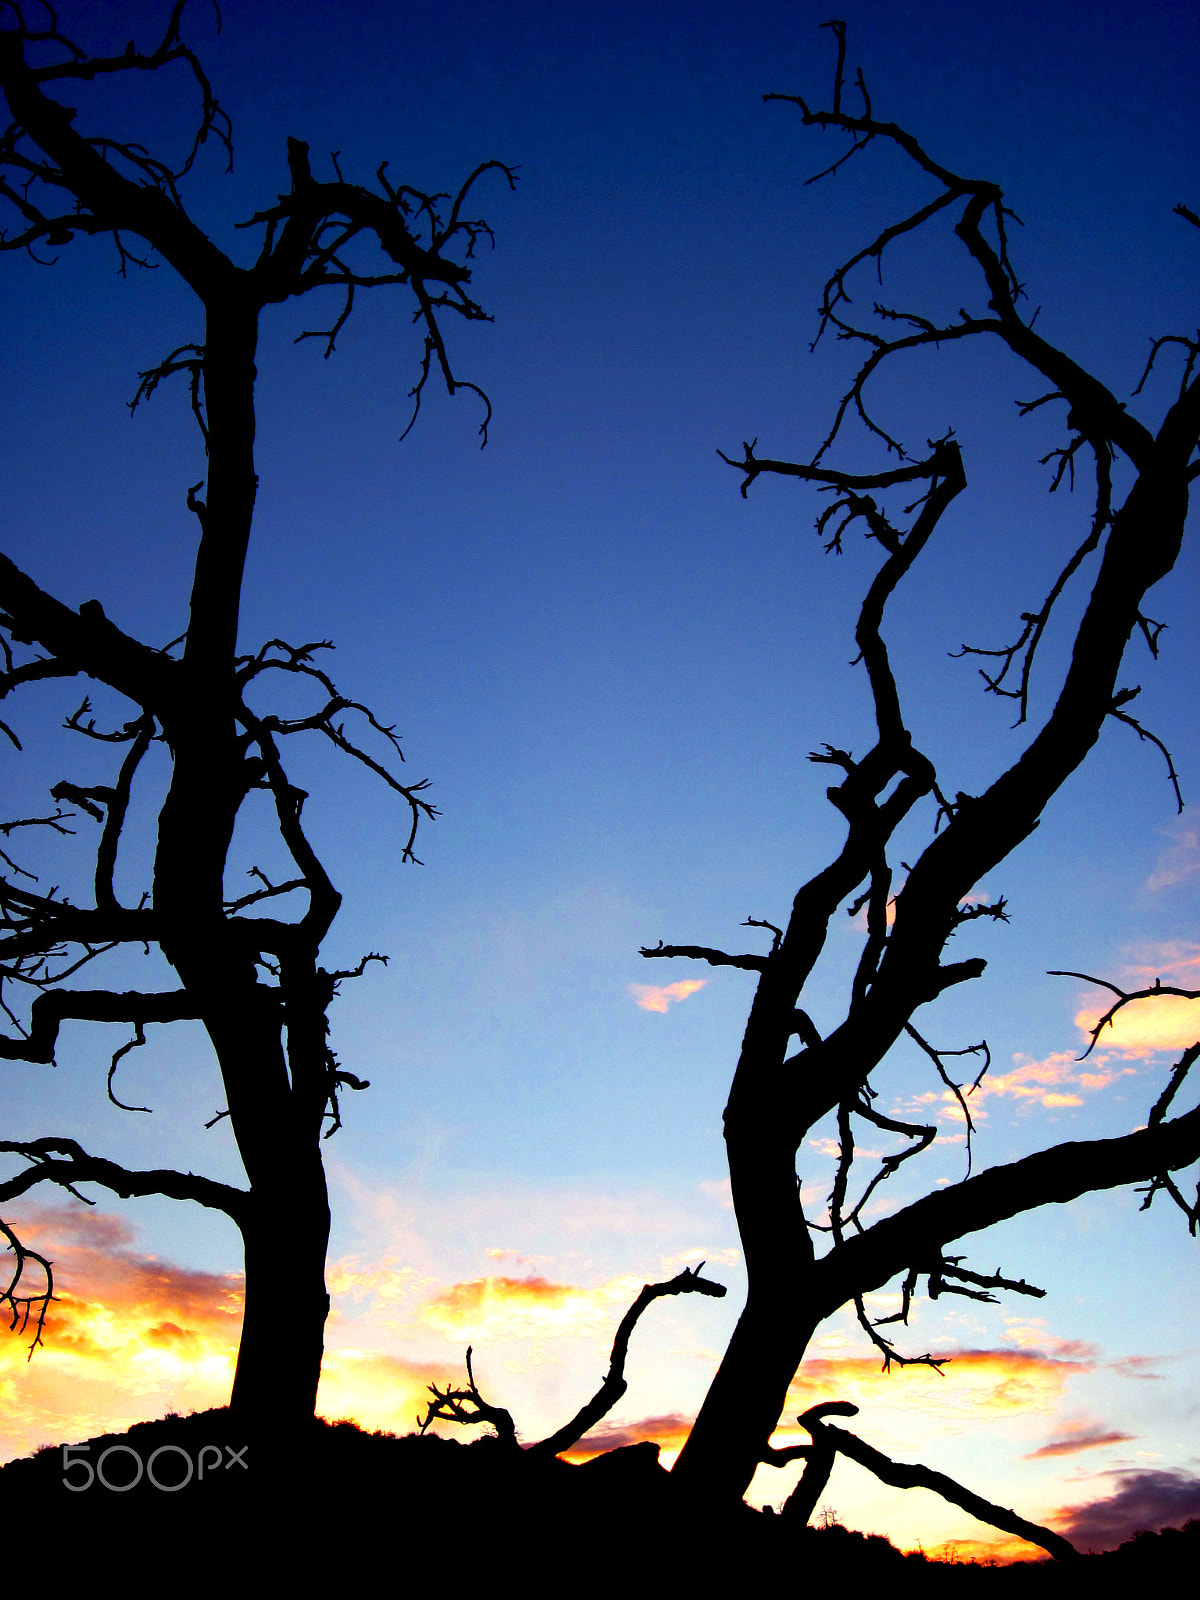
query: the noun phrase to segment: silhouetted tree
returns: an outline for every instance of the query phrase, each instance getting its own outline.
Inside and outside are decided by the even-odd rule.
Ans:
[[[250,654],[239,648],[239,607],[257,485],[254,459],[256,346],[262,309],[325,287],[342,297],[323,339],[328,354],[362,289],[403,287],[425,334],[414,405],[432,369],[455,391],[476,388],[454,377],[439,322],[443,311],[482,320],[463,261],[490,230],[462,210],[474,182],[498,162],[477,167],[452,200],[393,183],[380,165],[375,190],[344,180],[334,157],[329,180],[314,177],[305,143],[288,140],[289,189],[245,224],[258,242],[245,265],[230,259],[191,219],[179,191],[205,144],[231,151],[229,123],[180,27],[185,0],[176,0],[157,48],[92,57],[64,35],[48,5],[0,4],[0,81],[10,121],[0,140],[0,192],[10,215],[0,248],[35,256],[81,237],[109,236],[123,270],[152,253],[188,286],[204,310],[203,340],[178,346],[140,380],[135,405],[171,375],[186,378],[205,453],[204,479],[186,493],[199,530],[186,634],[162,649],[122,632],[93,599],[73,611],[0,556],[0,624],[5,634],[0,696],[45,679],[80,679],[116,690],[131,709],[123,724],[100,727],[86,698],[65,725],[113,748],[114,779],[102,788],[64,781],[53,788],[54,812],[7,822],[1,831],[68,830],[86,814],[95,821],[94,905],[70,903],[8,853],[0,853],[0,974],[13,1033],[0,1041],[3,1058],[51,1064],[64,1019],[129,1023],[135,1037],[113,1056],[108,1091],[121,1058],[150,1025],[199,1018],[216,1052],[247,1189],[172,1170],[131,1171],[55,1136],[0,1144],[23,1168],[0,1186],[0,1202],[53,1182],[81,1198],[80,1185],[98,1185],[120,1196],[163,1195],[212,1207],[233,1219],[244,1238],[247,1300],[232,1403],[241,1414],[287,1424],[313,1414],[328,1303],[323,1270],[330,1222],[321,1140],[339,1126],[338,1094],[368,1086],[338,1064],[328,1042],[327,1009],[346,973],[322,968],[319,951],[341,901],[303,827],[303,793],[290,782],[281,751],[293,734],[312,731],[366,765],[395,791],[411,819],[403,856],[410,860],[418,821],[434,814],[419,783],[401,783],[386,759],[400,755],[392,730],[338,690],[318,662],[325,645],[270,641]],[[94,128],[61,98],[96,80],[148,72],[190,78],[200,106],[193,144],[180,165]],[[136,905],[119,901],[113,875],[139,765],[156,742],[170,754],[170,778],[158,818],[152,881]],[[231,897],[225,878],[234,826],[249,795],[267,793],[295,875]],[[129,946],[158,947],[178,977],[178,988],[158,994],[72,987],[68,981],[92,962]],[[38,1343],[53,1287],[49,1265],[2,1224],[16,1269],[3,1294],[14,1323],[33,1324]],[[305,682],[316,697],[312,714],[285,716],[252,709],[279,674]],[[291,921],[262,913],[289,895],[301,908]],[[355,724],[380,741],[380,756],[361,746]]]
[[[873,1465],[812,1412],[812,1443],[780,1456],[767,1446],[809,1341],[822,1321],[849,1303],[887,1363],[934,1358],[902,1355],[866,1311],[863,1296],[901,1278],[904,1321],[923,1277],[930,1293],[993,1300],[995,1290],[1041,1295],[1023,1280],[971,1270],[952,1242],[1033,1208],[1136,1182],[1176,1202],[1195,1233],[1200,1215],[1172,1176],[1200,1158],[1200,1108],[1168,1115],[1200,1048],[1187,1049],[1141,1130],[1119,1138],[1064,1143],[936,1190],[867,1226],[865,1206],[881,1181],[931,1146],[937,1130],[880,1113],[870,1077],[898,1044],[907,1043],[958,1100],[970,1128],[970,1084],[957,1081],[953,1058],[972,1057],[976,1085],[989,1065],[986,1044],[954,1049],[932,1043],[917,1010],[985,970],[982,956],[944,960],[947,943],[983,921],[1007,921],[1004,903],[972,901],[972,889],[1032,833],[1047,807],[1114,717],[1160,747],[1179,797],[1169,753],[1126,709],[1137,691],[1118,682],[1130,638],[1157,657],[1161,627],[1143,611],[1146,593],[1174,566],[1180,551],[1200,429],[1198,339],[1171,335],[1156,340],[1138,394],[1160,354],[1179,354],[1183,376],[1156,431],[1090,373],[1035,331],[1008,249],[1008,211],[998,185],[959,176],[934,160],[909,132],[876,117],[860,70],[854,89],[846,88],[844,24],[834,22],[838,53],[831,106],[816,110],[798,96],[768,95],[797,107],[806,127],[837,130],[852,141],[826,173],[875,144],[897,150],[932,190],[931,199],[893,221],[834,271],[825,285],[818,333],[856,344],[864,357],[813,460],[803,464],[764,458],[751,443],[732,464],[743,473],[742,494],[764,474],[784,475],[828,492],[816,526],[834,552],[854,525],[879,547],[880,561],[862,604],[854,637],[875,705],[876,743],[858,758],[831,743],[810,758],[838,773],[827,797],[845,820],[844,842],[834,858],[799,889],[785,928],[749,919],[773,935],[769,953],[738,955],[696,945],[643,949],[653,960],[686,957],[759,974],[724,1120],[732,1193],[749,1279],[745,1308],[673,1474],[693,1494],[727,1500],[742,1496],[760,1462],[808,1455],[811,1491],[839,1448]],[[1091,525],[1039,606],[1023,614],[1012,645],[967,650],[983,660],[987,690],[1012,701],[1022,723],[1030,719],[1029,678],[1048,622],[1067,586],[1090,563],[1094,578],[1050,712],[1015,762],[978,795],[947,792],[909,729],[883,634],[886,607],[968,483],[960,444],[950,435],[913,454],[869,408],[870,380],[912,352],[987,337],[1000,341],[1047,386],[1021,410],[1063,406],[1066,441],[1052,454],[1053,488],[1086,464],[1096,486]],[[874,303],[855,275],[879,268],[890,244],[949,220],[973,275],[978,308],[941,321],[924,310]],[[848,902],[851,913],[865,912],[867,935],[839,1024],[822,1037],[800,1005],[834,917]],[[836,1114],[840,1155],[824,1225],[805,1213],[796,1176],[797,1151],[816,1124]],[[847,472],[827,464],[849,418],[857,418],[894,463],[874,472]],[[852,1192],[858,1126],[906,1141]],[[933,835],[897,889],[896,830],[925,806]],[[1114,991],[1116,1010],[1162,991]],[[797,1504],[817,1500],[801,1480]],[[1181,204],[1186,225],[1200,220]]]

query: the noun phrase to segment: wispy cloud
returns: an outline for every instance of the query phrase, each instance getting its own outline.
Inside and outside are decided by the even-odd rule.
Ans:
[[[1181,987],[1200,987],[1200,945],[1188,940],[1164,940],[1139,943],[1128,950],[1129,959],[1125,968],[1126,974],[1138,981],[1138,986],[1150,985],[1158,976]]]
[[[326,1274],[327,1285],[333,1301],[343,1303],[335,1307],[339,1315],[344,1305],[359,1306],[367,1305],[377,1310],[401,1307],[432,1287],[436,1280],[390,1257],[378,1262],[364,1265],[355,1256],[330,1262]]]
[[[543,1338],[549,1335],[595,1335],[611,1321],[614,1305],[629,1303],[643,1287],[640,1280],[624,1277],[615,1279],[595,1290],[550,1281],[543,1277],[514,1278],[489,1276],[452,1285],[424,1303],[418,1311],[419,1320],[454,1343],[482,1343],[503,1339]]]
[[[1160,854],[1154,870],[1146,881],[1146,888],[1152,892],[1158,892],[1184,882],[1200,873],[1200,833],[1193,827],[1179,825],[1163,832],[1170,842]]]
[[[1119,1077],[1134,1074],[1134,1068],[1110,1066],[1105,1056],[1080,1061],[1072,1051],[1053,1052],[1041,1061],[1018,1053],[1013,1058],[1016,1064],[1011,1072],[1004,1074],[987,1074],[971,1099],[995,1096],[1034,1102],[1050,1109],[1083,1104],[1083,1094],[1105,1089]]]
[[[724,1209],[733,1210],[731,1183],[728,1178],[714,1180],[702,1180],[698,1186],[699,1190]]]
[[[1063,1433],[1025,1456],[1027,1460],[1048,1459],[1069,1456],[1095,1449],[1132,1441],[1137,1436],[1101,1425],[1083,1420],[1075,1424],[1065,1423]]]
[[[1059,1402],[1070,1378],[1092,1371],[1096,1364],[1091,1347],[1069,1346],[1071,1353],[1029,1349],[951,1349],[935,1352],[947,1361],[941,1373],[917,1365],[884,1373],[876,1356],[806,1359],[788,1391],[787,1413],[798,1412],[827,1399],[848,1400],[864,1409],[881,1407],[917,1411],[940,1418],[985,1417],[1052,1410]]]
[[[1058,1051],[1039,1060],[1020,1053],[1013,1054],[1014,1067],[1007,1073],[989,1071],[974,1090],[964,1090],[973,1120],[986,1118],[986,1101],[991,1098],[1010,1100],[1015,1105],[1039,1106],[1050,1110],[1083,1106],[1085,1095],[1106,1089],[1121,1076],[1136,1075],[1135,1067],[1112,1065],[1107,1054],[1094,1054],[1081,1061],[1074,1051]],[[911,1098],[896,1109],[899,1115],[933,1114],[941,1121],[962,1123],[965,1119],[957,1097],[951,1090],[931,1090]]]
[[[1120,1376],[1145,1381],[1164,1381],[1164,1374],[1152,1369],[1166,1359],[1171,1359],[1158,1356],[1150,1356],[1132,1355],[1108,1364],[1109,1369]]]
[[[681,1002],[705,986],[706,979],[683,980],[664,986],[629,984],[629,991],[640,1009],[657,1013],[666,1013],[670,1005]]]
[[[1200,1477],[1178,1471],[1150,1469],[1118,1472],[1104,1475],[1118,1486],[1107,1495],[1083,1505],[1061,1508],[1051,1518],[1053,1525],[1081,1549],[1092,1552],[1114,1548],[1139,1531],[1182,1526],[1186,1521],[1200,1516]]]

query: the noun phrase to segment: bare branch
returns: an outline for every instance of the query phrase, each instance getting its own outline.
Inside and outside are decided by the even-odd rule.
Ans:
[[[569,1449],[597,1424],[624,1395],[628,1387],[624,1372],[630,1338],[641,1315],[655,1299],[693,1292],[723,1298],[727,1292],[725,1286],[701,1277],[702,1261],[695,1269],[683,1269],[673,1280],[645,1285],[620,1322],[613,1344],[608,1371],[597,1393],[563,1427],[529,1448],[542,1455],[557,1455]]]
[[[1119,708],[1123,697],[1132,698],[1139,690],[1120,691],[1114,703],[1110,714],[1117,720],[1131,727],[1137,732],[1140,739],[1150,742],[1160,750],[1167,764],[1169,780],[1173,787],[1177,808],[1177,814],[1182,815],[1184,808],[1184,803],[1179,778],[1170,751],[1163,741],[1145,727],[1136,719]]]
[[[685,958],[704,961],[713,966],[727,966],[760,972],[765,971],[770,957],[748,954],[735,956],[708,947],[692,946],[666,946],[660,941],[657,947],[642,947],[639,953],[646,958]]]
[[[40,995],[32,1003],[29,1037],[16,1040],[0,1038],[0,1058],[52,1064],[60,1025],[65,1020],[134,1023],[140,1031],[144,1025],[196,1018],[199,1014],[196,1000],[183,990],[160,993],[119,992],[54,989]],[[122,1049],[114,1059],[114,1064],[125,1053]]]
[[[921,1488],[931,1490],[984,1522],[1046,1550],[1058,1561],[1078,1560],[1078,1553],[1070,1542],[1051,1530],[1020,1517],[1017,1513],[986,1500],[944,1474],[922,1466],[898,1463],[855,1436],[818,1420],[817,1409],[805,1412],[798,1420],[812,1435],[814,1442],[847,1456],[889,1485],[899,1488]]]
[[[990,1050],[986,1040],[972,1046],[954,1050],[936,1049],[908,1021],[905,1025],[905,1031],[933,1062],[941,1080],[954,1095],[964,1118],[966,1133],[967,1175],[971,1171],[974,1125],[961,1084],[950,1078],[943,1064],[944,1058],[969,1055],[983,1055],[983,1065],[966,1093],[971,1094],[979,1085],[991,1064]]]
[[[0,1154],[17,1155],[32,1164],[14,1178],[0,1182],[0,1202],[15,1199],[43,1180],[59,1185],[78,1199],[90,1204],[77,1190],[79,1184],[98,1184],[123,1198],[152,1195],[190,1201],[224,1213],[241,1226],[248,1218],[249,1192],[193,1174],[161,1169],[140,1171],[126,1169],[109,1160],[89,1155],[75,1140],[49,1137],[31,1141],[0,1141]]]
[[[1068,976],[1106,989],[1118,996],[1117,1000],[1099,1019],[1090,1031],[1091,1039],[1088,1047],[1078,1059],[1083,1061],[1092,1052],[1105,1028],[1111,1026],[1116,1015],[1127,1005],[1139,1000],[1167,996],[1188,999],[1200,999],[1200,990],[1193,991],[1170,985],[1164,985],[1159,977],[1152,986],[1132,991],[1125,991],[1109,981],[1080,972],[1050,969],[1047,975],[1056,976]]]
[[[10,1331],[24,1335],[36,1308],[37,1318],[27,1360],[31,1359],[35,1349],[43,1344],[43,1335],[48,1308],[55,1297],[52,1264],[47,1258],[23,1244],[11,1227],[0,1218],[0,1231],[14,1257],[14,1268],[5,1287],[0,1292],[0,1307],[7,1307],[11,1314]],[[20,1293],[22,1279],[29,1262],[33,1262],[43,1275],[44,1287],[38,1292]]]
[[[444,1420],[467,1426],[485,1424],[495,1428],[496,1436],[506,1448],[515,1449],[517,1445],[515,1426],[511,1415],[506,1409],[492,1406],[482,1398],[474,1379],[472,1363],[472,1347],[468,1346],[466,1354],[468,1385],[465,1389],[440,1389],[434,1384],[427,1386],[432,1397],[424,1419],[417,1418],[420,1433],[424,1434],[435,1421]]]

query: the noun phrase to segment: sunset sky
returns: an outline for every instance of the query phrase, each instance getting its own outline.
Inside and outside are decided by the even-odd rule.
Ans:
[[[387,953],[333,1008],[334,1044],[345,1068],[372,1080],[326,1149],[334,1211],[323,1413],[403,1431],[473,1343],[479,1384],[531,1441],[564,1421],[600,1383],[616,1322],[641,1285],[702,1261],[730,1294],[659,1301],[634,1335],[627,1395],[592,1447],[650,1437],[677,1450],[735,1321],[744,1285],[720,1128],[753,975],[638,958],[658,940],[742,949],[747,916],[782,922],[796,888],[841,842],[812,748],[864,748],[872,722],[852,622],[876,558],[861,540],[826,558],[812,527],[821,502],[792,482],[760,480],[745,501],[717,449],[807,459],[822,440],[847,372],[845,350],[812,342],[822,281],[924,190],[885,152],[805,188],[841,150],[763,92],[825,94],[833,60],[825,3],[378,4],[224,0],[222,33],[198,0],[186,27],[234,124],[234,176],[206,151],[183,196],[225,249],[248,260],[253,241],[232,227],[285,188],[287,135],[364,183],[385,158],[393,181],[447,190],[488,157],[519,167],[518,190],[483,182],[474,201],[497,235],[475,264],[474,289],[495,323],[447,327],[458,374],[485,388],[496,411],[483,452],[475,396],[433,393],[402,444],[421,342],[400,299],[364,298],[331,360],[295,337],[325,313],[290,307],[265,318],[259,358],[259,494],[242,641],[333,639],[337,681],[402,733],[407,764],[442,812],[402,867],[403,822],[383,788],[314,749],[297,755],[313,833],[345,899],[326,965]],[[887,1374],[847,1313],[822,1327],[784,1416],[828,1398],[853,1400],[862,1437],[1096,1547],[1200,1512],[1200,1248],[1179,1212],[1122,1191],[1034,1214],[964,1243],[969,1265],[1037,1283],[1046,1299],[920,1302],[900,1343],[948,1361]],[[879,115],[906,125],[950,168],[999,181],[1020,219],[1011,248],[1040,328],[1155,423],[1179,383],[1174,356],[1133,400],[1153,336],[1196,330],[1197,234],[1171,211],[1200,205],[1196,7],[870,0],[841,7]],[[989,1040],[994,1065],[974,1098],[976,1170],[1061,1140],[1122,1133],[1142,1124],[1180,1050],[1200,1035],[1200,1003],[1166,1000],[1131,1009],[1081,1062],[1103,992],[1048,969],[1200,989],[1200,824],[1176,810],[1160,753],[1114,723],[1023,850],[975,892],[1008,903],[1012,921],[959,935],[989,969],[921,1014],[947,1045]],[[155,644],[183,631],[194,530],[184,495],[204,470],[182,387],[128,416],[139,374],[201,331],[196,309],[165,268],[119,277],[112,242],[74,243],[51,270],[3,256],[2,548],[71,606],[96,596],[119,625]],[[1039,382],[977,341],[897,369],[877,389],[879,409],[913,442],[956,429],[970,480],[898,602],[887,631],[914,732],[948,792],[976,792],[1027,740],[958,647],[1005,643],[1083,535],[1090,492],[1048,494],[1054,408],[1017,418]],[[54,1264],[61,1293],[40,1351],[0,1330],[0,1457],[228,1399],[240,1317],[239,1249],[232,1223],[167,1201],[78,1203],[46,1188],[3,1211]],[[104,1078],[121,1029],[66,1024],[54,1068],[2,1062],[4,1139],[60,1133],[136,1168],[170,1164],[241,1183],[215,1068],[196,1027],[159,1028],[120,1068],[119,1087],[151,1117],[109,1107]],[[1200,805],[1198,565],[1194,543],[1150,606],[1167,625],[1157,665],[1134,643],[1122,681],[1142,684],[1138,715],[1172,750],[1187,801]],[[922,1491],[895,1492],[842,1462],[824,1500],[848,1525],[934,1550],[1011,1555],[1023,1548]],[[874,1215],[966,1172],[958,1108],[914,1048],[876,1075],[884,1109],[937,1117],[942,1136],[877,1194]],[[74,686],[49,685],[9,701],[12,816],[100,757],[57,733]],[[980,303],[964,256],[901,250],[885,270],[886,292],[917,309]],[[168,5],[62,4],[63,29],[98,51],[154,38]],[[175,149],[193,106],[183,81],[123,88],[127,136]],[[820,1028],[839,1016],[864,933],[844,917],[803,1001]],[[121,882],[132,901],[147,881],[156,793],[152,772],[133,812]],[[798,1172],[817,1213],[834,1169],[830,1127],[801,1152]],[[235,872],[281,866],[280,848],[249,824],[231,859]],[[129,955],[108,969],[115,986],[167,987],[165,968]],[[1066,628],[1049,635],[1031,714],[1045,713]],[[796,1476],[761,1469],[750,1497],[778,1505]],[[72,840],[57,840],[43,870],[70,884]],[[901,855],[929,836],[932,809],[901,840]],[[883,465],[857,437],[841,461]]]

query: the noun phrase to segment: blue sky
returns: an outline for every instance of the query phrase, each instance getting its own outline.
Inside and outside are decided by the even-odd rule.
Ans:
[[[331,954],[389,953],[335,1008],[336,1045],[347,1067],[373,1079],[328,1150],[335,1194],[334,1260],[376,1287],[345,1290],[329,1343],[406,1362],[459,1359],[464,1323],[417,1314],[456,1284],[531,1277],[600,1297],[567,1331],[496,1332],[496,1383],[532,1432],[584,1388],[606,1338],[602,1287],[704,1251],[733,1289],[726,1303],[674,1302],[636,1355],[627,1419],[693,1411],[737,1307],[736,1233],[722,1199],[721,1112],[750,995],[748,975],[639,961],[644,942],[735,943],[747,915],[776,920],[839,835],[821,771],[804,760],[823,741],[860,747],[871,726],[863,678],[847,664],[869,549],[825,558],[811,527],[818,503],[791,483],[760,481],[745,502],[716,452],[757,436],[768,453],[802,459],[820,443],[847,367],[836,345],[809,352],[823,276],[920,187],[887,155],[803,187],[838,150],[763,92],[822,94],[833,62],[823,7],[792,5],[390,5],[291,6],[230,0],[219,39],[201,3],[187,28],[235,125],[235,174],[207,154],[186,196],[226,249],[249,250],[232,225],[284,187],[287,134],[364,182],[379,163],[418,188],[449,188],[487,157],[519,166],[517,193],[488,178],[476,202],[497,232],[474,277],[494,324],[450,328],[457,372],[486,388],[496,412],[482,453],[475,397],[434,395],[401,445],[420,344],[399,301],[365,301],[329,362],[294,335],[321,322],[310,307],[267,317],[260,352],[258,513],[246,592],[244,640],[333,638],[337,681],[400,728],[409,765],[444,813],[420,838],[421,867],[400,866],[401,823],[385,793],[314,749],[297,762],[316,836],[346,898]],[[1194,7],[861,4],[842,8],[879,112],[909,127],[950,167],[997,179],[1022,220],[1013,251],[1045,332],[1124,396],[1136,384],[1153,335],[1195,325],[1195,235],[1171,210],[1197,197]],[[98,595],[115,621],[158,643],[183,631],[193,530],[183,497],[202,469],[182,390],[127,415],[139,372],[200,331],[195,310],[164,269],[118,278],[111,244],[69,249],[51,272],[4,259],[5,549],[70,604]],[[1083,988],[1045,970],[1188,972],[1196,946],[1197,836],[1175,810],[1158,754],[1115,725],[1025,849],[980,891],[1009,897],[1013,924],[977,933],[989,972],[938,1006],[939,1038],[990,1039],[998,1077],[1054,1058],[1040,1098],[1022,1078],[987,1101],[977,1155],[987,1165],[1060,1138],[1125,1130],[1143,1120],[1167,1056],[1110,1052],[1111,1082],[1089,1089],[1072,1079]],[[928,1317],[912,1336],[979,1349],[1096,1346],[1051,1399],[1003,1412],[985,1492],[1031,1483],[1030,1513],[1103,1496],[1079,1471],[1196,1470],[1195,1248],[1181,1219],[1118,1196],[1023,1220],[979,1250],[1055,1292],[1046,1302]],[[890,635],[916,733],[951,789],[971,790],[1022,746],[958,646],[1001,643],[1086,526],[1087,494],[1049,496],[1040,457],[1058,441],[1049,409],[1017,421],[1032,381],[979,343],[917,362],[879,383],[879,407],[915,440],[956,428],[971,482],[894,612]],[[108,1029],[66,1031],[57,1069],[9,1068],[5,1096],[13,1133],[71,1132],[120,1159],[237,1175],[226,1130],[202,1131],[221,1094],[198,1038],[159,1032],[122,1079],[155,1117],[124,1117],[102,1103]],[[1131,657],[1142,717],[1173,749],[1188,797],[1197,795],[1195,548],[1153,601],[1168,626],[1162,663]],[[104,1203],[138,1233],[124,1248],[216,1274],[238,1265],[225,1224],[161,1205]],[[905,303],[955,307],[971,292],[963,260],[915,247],[891,261],[885,286]],[[965,1475],[975,1454],[970,1410],[877,1435]],[[74,7],[63,25],[96,49],[153,33],[163,7]],[[62,747],[38,722],[65,711],[51,689],[25,702],[22,786],[61,777]],[[127,116],[149,141],[180,139],[190,106],[149,82]],[[1020,1460],[1080,1416],[1128,1436],[1108,1453]],[[809,1009],[832,1017],[861,938],[848,923],[820,970]],[[916,1513],[835,1482],[833,1500],[905,1537]],[[702,977],[706,986],[661,1013],[638,1008],[629,986]],[[914,1059],[897,1059],[893,1103],[929,1089]],[[1157,1381],[1121,1378],[1111,1363],[1155,1357]],[[961,1144],[930,1157],[927,1176],[958,1177]],[[1153,420],[1171,392],[1166,376],[1138,402]],[[269,866],[251,829],[237,861]],[[50,1400],[28,1412],[54,1438]],[[1066,633],[1047,640],[1045,686]],[[843,461],[874,459],[851,439]]]

